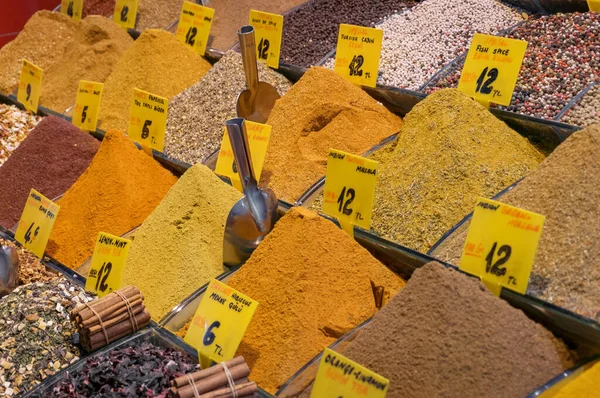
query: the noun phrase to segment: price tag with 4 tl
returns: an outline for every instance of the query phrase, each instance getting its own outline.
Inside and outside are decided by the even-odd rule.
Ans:
[[[101,297],[121,288],[123,274],[128,253],[129,248],[131,244],[131,240],[121,238],[107,233],[99,232],[91,263],[91,267],[86,282],[86,290],[94,292]]]
[[[32,63],[26,60],[23,60],[17,97],[18,101],[24,105],[26,109],[35,113],[37,112],[38,108],[39,99],[41,91],[42,74],[42,69],[41,69]]]
[[[340,354],[326,348],[323,353],[318,370],[314,385],[310,396],[316,398],[322,397],[366,398],[384,398],[387,393],[389,385],[389,380],[352,361]]]
[[[383,31],[380,29],[370,28],[352,25],[341,24],[339,29],[334,70],[355,84],[364,86],[375,87],[377,82],[383,35]]]
[[[492,102],[502,105],[509,106],[527,47],[528,43],[524,41],[482,34],[475,34],[471,43],[462,71],[458,86],[459,90],[478,101],[486,103]]]
[[[26,203],[15,233],[15,239],[23,245],[27,249],[31,251],[40,258],[42,258],[50,235],[60,207],[45,197],[34,189],[31,190]]]
[[[370,228],[376,181],[378,162],[337,150],[331,149],[329,151],[322,209],[324,213],[338,219],[342,228],[353,236],[353,224],[368,230]]]
[[[492,292],[499,296],[502,286],[523,294],[526,292],[533,263],[545,219],[544,216],[488,199],[478,198],[467,236],[460,263],[460,269],[473,275],[480,277]]]
[[[168,105],[168,99],[134,88],[130,112],[130,118],[128,132],[129,138],[145,147],[154,149],[162,153],[164,146]]]
[[[126,29],[134,29],[136,24],[137,13],[138,7],[138,0],[116,0],[113,16],[113,21],[121,26]]]
[[[204,6],[187,1],[184,1],[176,33],[178,40],[191,46],[198,54],[203,55],[205,54],[215,10]]]
[[[251,156],[255,176],[258,183],[261,174],[271,133],[271,126],[263,124],[252,122],[245,120],[247,130]],[[233,152],[226,129],[225,130],[221,147],[219,152],[215,170],[216,174],[229,178],[233,186],[242,193],[242,187],[237,170]]]
[[[97,127],[98,116],[103,87],[102,83],[80,80],[72,120],[74,125],[83,130],[90,131],[95,131]]]
[[[253,10],[250,10],[250,25],[254,27],[255,31],[255,40],[257,44],[257,59],[262,62],[266,63],[270,67],[277,69],[279,65],[282,37],[284,16],[280,15]]]
[[[80,21],[82,17],[83,4],[83,0],[61,0],[61,13],[65,14],[72,18],[76,21]]]
[[[240,293],[221,282],[213,279],[209,284],[207,289],[194,316],[185,338],[186,342],[197,349],[199,354],[201,367],[206,368],[213,364],[232,359],[258,306],[258,302]]]

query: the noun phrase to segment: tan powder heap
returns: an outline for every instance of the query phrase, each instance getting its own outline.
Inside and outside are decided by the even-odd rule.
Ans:
[[[138,8],[139,13],[139,17],[136,24],[136,30],[143,31],[149,29],[165,29],[179,18],[184,0],[140,0]],[[195,3],[197,1],[191,1]]]
[[[133,40],[125,30],[108,18],[93,15],[85,18],[79,25],[70,44],[66,47],[64,53],[51,67],[44,71],[42,83],[42,91],[39,104],[57,112],[62,113],[75,103],[79,81],[85,80],[103,83],[108,77],[124,52],[133,44]]]
[[[9,94],[16,90],[18,86],[23,59],[26,59],[44,70],[48,68],[59,58],[70,41],[77,28],[78,24],[67,16],[59,13],[43,10],[35,13],[28,21],[23,29],[15,39],[0,49],[0,93]]]
[[[333,223],[308,210],[301,208],[292,208],[275,226],[273,230],[258,247],[247,262],[226,284],[258,301],[259,305],[238,350],[238,355],[243,355],[251,368],[250,379],[271,393],[275,393],[278,388],[307,362],[325,348],[351,329],[369,318],[377,311],[372,284],[383,289],[383,304],[387,303],[395,293],[406,284]]]
[[[155,320],[159,320],[176,305],[212,278],[224,272],[222,254],[225,222],[232,207],[242,197],[238,191],[218,178],[215,174],[204,165],[196,164],[185,173],[171,189],[168,194],[134,234],[133,243],[128,255],[123,281],[123,285],[133,284],[141,290],[145,297],[145,304]]]
[[[398,132],[402,123],[401,119],[390,112],[361,89],[333,71],[320,67],[310,68],[283,98],[277,101],[267,122],[273,128],[261,178],[261,183],[272,188],[280,199],[293,203],[311,185],[326,174],[327,157],[330,148],[336,149],[355,154],[362,154],[383,139]]]
[[[160,30],[151,29],[143,32],[130,48],[124,53],[105,83],[99,116],[100,128],[104,130],[115,129],[126,131],[128,127],[131,100],[134,87],[169,99],[198,81],[212,66],[189,46],[178,41],[173,34]]]

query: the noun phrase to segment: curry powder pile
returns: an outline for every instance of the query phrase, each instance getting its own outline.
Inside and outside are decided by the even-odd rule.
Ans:
[[[96,155],[87,169],[57,203],[60,209],[47,246],[47,253],[73,270],[80,266],[93,254],[98,232],[104,232],[120,236],[140,225],[159,203],[177,179],[171,173],[160,166],[156,161],[140,150],[123,134],[117,131],[108,131]]]

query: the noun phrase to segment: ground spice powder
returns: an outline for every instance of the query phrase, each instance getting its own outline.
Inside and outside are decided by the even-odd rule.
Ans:
[[[140,150],[123,134],[117,131],[108,131],[96,155],[90,165],[84,173],[57,203],[60,205],[60,212],[55,222],[47,248],[47,253],[67,266],[75,269],[80,266],[92,255],[97,237],[100,231],[120,236],[140,225],[160,202],[177,179],[169,172],[160,166],[156,161]]]
[[[31,189],[33,188],[48,198],[53,199],[62,194],[77,180],[90,164],[100,145],[98,141],[87,133],[80,130],[67,121],[55,116],[48,116],[43,119],[0,168],[0,179],[3,185],[11,188],[0,190],[0,224],[7,228],[12,228],[19,220]]]
[[[574,364],[567,347],[542,326],[532,321],[521,311],[494,296],[476,279],[433,262],[415,271],[407,284],[373,319],[343,351],[344,355],[390,380],[388,393],[390,397],[522,397]]]
[[[162,201],[134,234],[132,247],[129,252],[122,285],[134,284],[145,295],[145,304],[155,320],[159,320],[176,305],[212,278],[224,272],[222,255],[224,228],[230,210],[242,196],[238,191],[218,178],[210,169],[203,165],[197,164],[186,171]]]
[[[569,379],[569,382],[552,396],[555,398],[570,398],[579,397],[596,398],[600,397],[600,361],[596,361],[590,368],[586,369],[583,373],[572,380]]]
[[[302,208],[292,208],[275,226],[246,263],[226,284],[256,300],[260,303],[237,354],[245,357],[251,369],[250,378],[272,394],[290,377],[314,356],[349,330],[372,316],[377,311],[371,283],[384,289],[384,304],[400,289],[404,286],[404,282],[379,262],[334,224],[312,212]]]
[[[491,197],[526,175],[542,161],[543,156],[528,140],[509,128],[482,106],[455,89],[446,89],[434,93],[418,104],[406,115],[394,152],[386,160],[378,176],[372,226],[374,231],[386,238],[422,252],[426,251],[447,231],[473,209],[478,196]]]
[[[143,32],[130,48],[124,53],[105,82],[99,115],[100,127],[105,130],[115,129],[126,131],[128,127],[131,100],[134,87],[169,99],[200,80],[205,73],[211,68],[210,64],[199,55],[189,46],[178,41],[173,34],[159,30],[151,29]]]
[[[97,16],[90,16],[81,21],[71,43],[66,47],[64,53],[54,64],[44,71],[42,83],[42,90],[40,100],[41,105],[60,113],[64,113],[66,109],[75,104],[79,81],[84,80],[99,82],[104,82],[108,77],[122,55],[134,41],[125,30],[108,18]]]
[[[273,126],[260,183],[273,189],[279,198],[293,203],[308,187],[326,174],[327,157],[330,147],[355,154],[362,154],[382,139],[398,132],[402,123],[401,119],[390,112],[361,89],[331,70],[319,67],[310,68],[283,98],[277,101],[266,124]]]
[[[43,10],[35,13],[28,21],[17,37],[0,49],[0,92],[10,95],[18,86],[23,59],[26,59],[44,70],[51,66],[61,55],[69,43],[76,29],[78,24],[69,17],[60,13]]]
[[[600,191],[600,160],[597,155],[600,150],[600,125],[594,125],[572,135],[564,142],[531,174],[498,200],[517,207],[541,214],[546,217],[542,234],[537,250],[527,293],[600,321],[600,248],[597,243],[600,238],[598,227],[600,223]],[[458,266],[466,237],[467,224],[463,232],[455,234],[445,241],[433,255]]]

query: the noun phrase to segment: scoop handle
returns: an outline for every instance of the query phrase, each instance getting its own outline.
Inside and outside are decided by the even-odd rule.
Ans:
[[[258,71],[256,55],[255,33],[253,27],[249,25],[242,26],[238,32],[238,36],[246,80],[247,89],[250,91],[253,98],[258,88],[259,79],[258,78]]]

